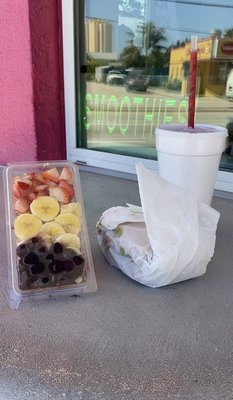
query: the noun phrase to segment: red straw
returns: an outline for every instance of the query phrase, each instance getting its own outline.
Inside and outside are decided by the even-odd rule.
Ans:
[[[192,127],[194,129],[195,106],[196,88],[196,80],[197,60],[197,36],[192,36],[191,41],[190,63],[189,87],[189,99],[188,120],[188,127]]]

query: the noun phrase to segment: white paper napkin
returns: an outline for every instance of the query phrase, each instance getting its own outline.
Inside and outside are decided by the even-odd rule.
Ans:
[[[140,195],[148,237],[153,251],[153,259],[151,265],[151,273],[144,277],[147,283],[154,282],[159,286],[161,286],[202,275],[206,270],[207,265],[214,253],[217,225],[220,215],[217,211],[205,204],[196,201],[194,197],[185,190],[165,180],[146,168],[140,162],[136,166]]]
[[[111,264],[119,268],[131,278],[143,284],[154,288],[189,279],[202,275],[206,272],[207,265],[214,253],[217,226],[220,214],[215,210],[207,205],[199,202],[185,190],[165,180],[146,168],[142,163],[137,163],[136,168],[142,208],[129,204],[125,207],[112,207],[104,212],[99,222],[102,232],[98,236],[99,243],[106,257]]]

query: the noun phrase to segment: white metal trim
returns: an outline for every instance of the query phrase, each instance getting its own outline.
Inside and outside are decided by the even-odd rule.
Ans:
[[[76,112],[75,89],[75,62],[74,29],[74,19],[73,4],[73,0],[62,0],[62,21],[63,43],[63,54],[64,76],[64,86],[65,108],[66,139],[67,157],[69,159],[70,148],[76,147]]]
[[[119,155],[111,153],[107,153],[99,151],[82,149],[74,149],[74,147],[70,153],[71,160],[75,161],[88,166],[102,168],[126,173],[131,174],[136,174],[135,164],[139,162],[143,162],[146,167],[155,171],[158,171],[158,165],[157,161],[156,161],[134,157]]]

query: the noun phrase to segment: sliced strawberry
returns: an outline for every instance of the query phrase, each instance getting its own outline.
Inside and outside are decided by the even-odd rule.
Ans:
[[[37,198],[37,194],[33,192],[32,192],[28,194],[28,198],[29,202],[30,202]]]
[[[69,193],[70,197],[71,201],[74,195],[74,192],[73,185],[71,185],[65,180],[60,180],[59,185],[59,187],[63,188]]]
[[[57,183],[54,182],[50,180],[46,179],[44,180],[44,184],[46,184],[48,186],[57,186]]]
[[[18,177],[13,180],[18,183],[22,189],[25,189],[30,187],[31,185],[32,187],[32,182],[31,180],[26,178],[22,176],[23,177]]]
[[[34,187],[35,192],[37,193],[41,191],[47,191],[45,190],[49,187],[45,184],[41,184],[39,185]]]
[[[41,175],[43,174],[34,174],[34,177],[33,182],[34,180],[41,183],[44,183],[45,178]]]
[[[30,187],[29,189],[25,190],[21,190],[20,188],[20,197],[23,198],[28,198],[28,196],[32,191]]]
[[[15,211],[23,213],[29,210],[29,204],[27,200],[23,198],[22,198],[15,200],[15,207],[14,205]]]
[[[70,196],[68,192],[64,188],[58,187],[50,187],[49,190],[49,195],[56,198],[60,203],[64,203],[66,204],[70,202]]]
[[[18,183],[16,180],[13,184],[13,194],[14,198],[19,199],[21,197],[19,188]]]
[[[63,167],[62,171],[59,178],[61,180],[65,180],[69,182],[70,183],[72,183],[72,174],[69,168],[65,166],[66,167]]]
[[[39,191],[37,194],[37,198],[43,196],[48,196],[48,191]]]
[[[60,182],[59,181],[59,174],[57,168],[52,168],[52,169],[42,172],[42,175],[44,178],[56,183]]]
[[[24,175],[24,178],[32,181],[33,177],[34,177],[34,173],[30,173],[32,174],[28,174]]]
[[[44,182],[41,182],[37,180],[33,179],[32,184],[32,185],[35,191],[35,188],[41,185],[44,185]]]
[[[19,189],[24,190],[22,191],[30,189],[32,185],[32,182],[30,181],[25,182],[27,181],[17,181]]]

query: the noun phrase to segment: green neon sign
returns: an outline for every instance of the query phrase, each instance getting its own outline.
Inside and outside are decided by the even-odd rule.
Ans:
[[[130,118],[131,107],[130,98],[127,96],[125,96],[122,101],[120,107],[119,124],[120,131],[122,135],[126,135],[124,134],[128,132],[127,131],[129,126]],[[127,117],[127,121],[126,122],[124,127],[123,125],[122,116],[126,114],[122,114],[125,113],[126,113]]]
[[[117,117],[117,108],[118,104],[116,96],[114,96],[112,95],[109,100],[108,102],[107,111],[107,115],[106,113],[107,119],[107,128],[109,133],[112,133],[114,130],[116,125]],[[109,111],[113,109],[115,111],[113,111],[114,113],[113,118],[110,118],[110,113]]]
[[[114,95],[109,95],[97,93],[86,93],[86,127],[87,131],[98,132],[102,135],[117,134],[124,136],[128,135],[141,138],[146,137],[152,138],[154,134],[155,128],[158,124],[177,123],[187,123],[188,100],[184,99],[160,98],[156,98],[140,96],[129,97],[129,96],[118,97]]]

